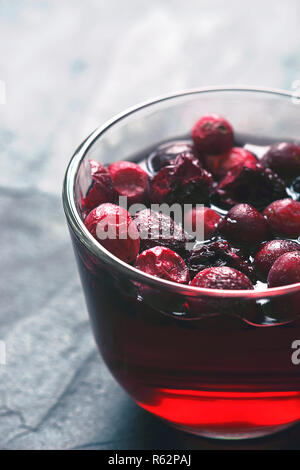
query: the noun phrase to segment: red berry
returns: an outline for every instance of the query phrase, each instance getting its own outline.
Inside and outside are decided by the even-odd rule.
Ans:
[[[148,197],[148,175],[140,166],[132,162],[120,161],[109,165],[109,171],[111,175],[114,188],[119,196],[127,196],[128,204],[143,203],[147,201]]]
[[[218,114],[205,115],[197,121],[192,130],[192,137],[196,150],[201,154],[206,154],[215,155],[227,152],[232,148],[234,139],[233,134],[233,130],[228,121]]]
[[[255,268],[258,276],[263,281],[265,281],[271,268],[274,263],[279,257],[285,253],[295,251],[300,251],[300,244],[291,240],[283,240],[277,239],[268,242],[264,244],[256,255],[254,259]]]
[[[124,261],[129,263],[134,261],[139,253],[140,243],[140,237],[136,225],[127,211],[123,208],[114,204],[108,203],[104,203],[91,211],[88,215],[85,221],[85,226],[100,244],[114,255]]]
[[[194,278],[197,273],[209,267],[217,267],[226,266],[231,267],[243,272],[245,274],[250,278],[252,282],[256,282],[256,278],[253,266],[251,264],[248,258],[244,256],[241,250],[233,247],[225,240],[219,240],[203,244],[195,248],[189,252],[188,261],[188,265],[191,278]]]
[[[234,244],[242,246],[252,246],[260,243],[268,238],[268,225],[265,219],[253,206],[246,204],[238,204],[230,209],[224,218],[220,223],[218,229],[223,236]]]
[[[225,177],[229,171],[231,171],[239,165],[250,166],[256,165],[258,162],[257,158],[251,153],[245,149],[238,147],[234,147],[227,153],[223,155],[219,156],[212,156],[210,155],[205,157],[205,161],[206,167],[215,177],[219,179]]]
[[[136,260],[135,267],[148,274],[167,280],[183,284],[186,284],[190,281],[188,269],[183,259],[176,253],[168,248],[160,246],[157,246],[146,250],[141,253]]]
[[[300,234],[300,202],[295,201],[291,199],[285,198],[287,199],[277,200],[272,203],[265,209],[264,214],[273,233],[276,235],[284,237],[297,238]]]
[[[171,160],[175,159],[179,154],[186,153],[193,154],[193,146],[192,142],[184,140],[180,140],[162,144],[155,149],[150,155],[147,160],[147,168],[151,174],[155,174],[163,167],[169,164]]]
[[[275,261],[269,272],[268,277],[268,287],[277,287],[296,283],[300,282],[300,251],[295,251],[293,252],[289,252],[282,255]],[[299,311],[299,304],[298,309]]]
[[[205,269],[198,273],[195,277],[191,283],[192,286],[204,288],[221,289],[232,290],[253,289],[253,286],[249,278],[244,274],[236,269],[225,266],[220,267],[213,267]]]
[[[184,231],[181,225],[175,223],[173,219],[167,215],[160,212],[156,212],[149,209],[146,209],[139,212],[134,219],[140,235],[141,243],[141,250],[143,250],[157,246],[164,246],[184,256],[186,252],[186,244],[193,241],[195,239]]]
[[[200,204],[208,201],[211,193],[213,181],[211,175],[201,167],[199,160],[195,158],[192,154],[182,153],[159,171],[159,172],[152,180],[150,185],[151,191],[151,201],[159,204],[164,202],[168,204],[178,203],[181,204]]]
[[[273,144],[263,157],[261,161],[262,165],[270,168],[282,178],[294,178],[300,175],[300,146],[292,143],[280,142],[282,143]]]
[[[192,209],[185,215],[184,226],[188,232],[188,227],[194,232],[199,232],[203,229],[204,239],[208,239],[212,237],[216,232],[217,226],[221,219],[221,216],[211,209],[203,206],[199,206]]]
[[[226,206],[232,206],[240,202],[251,204],[259,210],[264,209],[270,202],[287,196],[287,194],[284,182],[270,169],[265,169],[259,164],[252,160],[248,159],[242,164],[235,166],[220,182],[215,191],[214,196],[216,203]]]
[[[83,211],[88,212],[95,208],[100,204],[107,202],[114,202],[116,199],[116,194],[113,188],[112,180],[109,172],[100,162],[93,160],[89,160],[90,170],[90,175],[92,180],[90,187],[86,195],[82,200],[82,207]]]

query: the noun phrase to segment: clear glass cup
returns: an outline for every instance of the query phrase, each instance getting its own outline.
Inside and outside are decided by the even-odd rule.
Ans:
[[[80,215],[80,201],[88,189],[87,162],[91,158],[107,163],[123,159],[137,161],[143,153],[148,153],[161,142],[188,135],[192,126],[199,116],[213,112],[224,115],[232,124],[237,134],[253,144],[271,143],[277,140],[300,140],[300,109],[288,92],[243,88],[210,88],[183,92],[137,106],[116,117],[94,132],[82,143],[72,158],[66,173],[63,191],[63,202],[95,338],[103,359],[118,382],[139,405],[177,428],[201,435],[222,438],[246,438],[260,436],[278,431],[300,419],[300,367],[297,363],[297,350],[300,346],[300,284],[265,290],[230,291],[199,288],[177,284],[148,275],[121,261],[101,246],[86,229]]]

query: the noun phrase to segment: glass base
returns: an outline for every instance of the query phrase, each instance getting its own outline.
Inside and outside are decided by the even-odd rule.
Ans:
[[[287,424],[279,426],[273,426],[261,428],[245,430],[246,429],[236,430],[233,433],[229,430],[225,430],[198,429],[190,427],[178,425],[162,420],[172,427],[178,430],[202,437],[213,439],[226,440],[241,440],[258,438],[268,436],[284,430],[296,423]]]

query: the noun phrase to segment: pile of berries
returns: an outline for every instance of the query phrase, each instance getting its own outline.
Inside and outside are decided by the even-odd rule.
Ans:
[[[300,146],[294,143],[282,142],[270,146],[261,160],[244,148],[236,147],[233,129],[229,122],[220,115],[212,114],[200,118],[191,130],[191,139],[164,143],[152,151],[146,162],[147,172],[137,163],[125,161],[116,162],[106,167],[94,160],[90,161],[91,186],[81,202],[81,210],[85,225],[90,232],[107,250],[120,259],[151,275],[174,282],[205,288],[240,290],[255,288],[257,281],[264,282],[269,288],[300,282],[300,155]],[[183,208],[189,205],[189,210],[184,212],[184,219],[179,221],[160,210],[160,204],[177,204]],[[203,229],[201,240],[195,231],[198,222]],[[120,196],[126,197],[128,210],[120,204]]]

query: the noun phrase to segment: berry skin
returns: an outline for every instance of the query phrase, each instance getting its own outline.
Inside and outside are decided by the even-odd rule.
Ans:
[[[213,114],[204,116],[198,120],[192,129],[192,137],[196,150],[201,154],[216,155],[226,153],[232,148],[234,139],[233,134],[233,130],[228,121],[218,114]]]
[[[287,199],[278,200],[273,202],[265,209],[264,214],[273,233],[279,236],[291,238],[297,238],[300,234],[300,202],[291,199],[285,198]]]
[[[145,250],[157,246],[163,246],[175,251],[180,255],[184,256],[186,252],[186,243],[194,241],[194,238],[184,231],[181,225],[175,223],[171,217],[160,212],[156,212],[149,209],[144,209],[135,216],[134,220],[139,232],[141,241],[141,250]]]
[[[170,205],[174,203],[185,204],[199,204],[207,202],[209,200],[212,189],[213,182],[212,177],[207,171],[202,168],[200,162],[192,154],[182,153],[159,171],[159,172],[152,180],[150,184],[151,200],[154,203],[166,203]]]
[[[191,283],[191,285],[196,287],[217,289],[234,290],[242,290],[244,289],[249,290],[254,288],[250,280],[246,275],[239,271],[235,269],[225,266],[220,267],[213,267],[205,269],[198,273],[195,277]]]
[[[276,287],[283,286],[300,282],[300,251],[295,251],[293,252],[289,252],[282,255],[275,261],[269,272],[268,277],[268,287]],[[299,305],[298,308],[299,311]]]
[[[282,255],[287,252],[300,251],[300,244],[291,240],[284,240],[276,239],[265,243],[261,248],[254,258],[254,263],[257,275],[262,281],[266,281],[269,272],[272,266],[277,259]]]
[[[200,232],[203,226],[204,235],[204,239],[206,240],[212,237],[215,233],[218,225],[221,219],[221,216],[211,209],[203,206],[199,206],[191,209],[185,216],[184,223],[185,228],[188,230],[188,226],[194,232]]]
[[[89,160],[90,168],[90,173],[92,180],[92,182],[87,194],[82,200],[82,208],[84,212],[89,212],[100,204],[108,202],[114,202],[116,199],[116,194],[113,188],[112,180],[109,172],[100,162],[93,160]]]
[[[275,200],[287,197],[287,194],[284,182],[269,168],[265,169],[259,164],[252,161],[248,160],[243,164],[235,166],[221,181],[214,192],[214,198],[218,204],[228,207],[232,206],[240,202],[251,204],[259,210],[263,210],[270,203]]]
[[[140,244],[140,237],[136,225],[127,211],[123,208],[111,203],[104,203],[91,211],[85,220],[85,226],[100,244],[118,258],[128,263],[132,263],[136,258],[139,252]]]
[[[300,175],[300,146],[292,143],[281,142],[273,145],[270,148],[262,158],[261,163],[264,167],[270,168],[282,178],[285,179],[294,178]]]
[[[114,188],[118,195],[127,197],[128,204],[143,203],[147,201],[148,197],[148,192],[149,182],[147,173],[138,165],[132,162],[121,161],[112,164],[108,167],[111,176]]]
[[[218,228],[221,235],[234,244],[247,247],[256,245],[268,239],[268,225],[265,219],[253,206],[246,204],[238,204],[230,209],[224,218],[220,223]]]
[[[186,284],[190,281],[188,269],[183,259],[176,253],[168,248],[160,246],[157,246],[146,250],[141,253],[136,260],[135,267],[146,273],[166,280],[182,284]]]
[[[242,272],[250,278],[252,282],[256,283],[256,278],[254,268],[240,250],[231,246],[226,240],[218,240],[212,242],[206,243],[197,248],[193,249],[189,254],[188,261],[189,270],[191,278],[194,278],[197,273],[207,268],[214,267],[220,267],[225,266],[233,268]]]
[[[218,179],[224,178],[228,173],[238,166],[243,165],[247,166],[256,165],[258,162],[256,156],[245,149],[240,147],[233,147],[229,152],[223,155],[216,156],[209,155],[204,158],[205,162],[205,167]]]
[[[162,144],[155,149],[150,155],[147,160],[147,168],[150,174],[155,174],[165,166],[169,164],[171,160],[175,159],[179,154],[186,153],[193,154],[193,145],[191,141],[180,140],[176,141]]]

